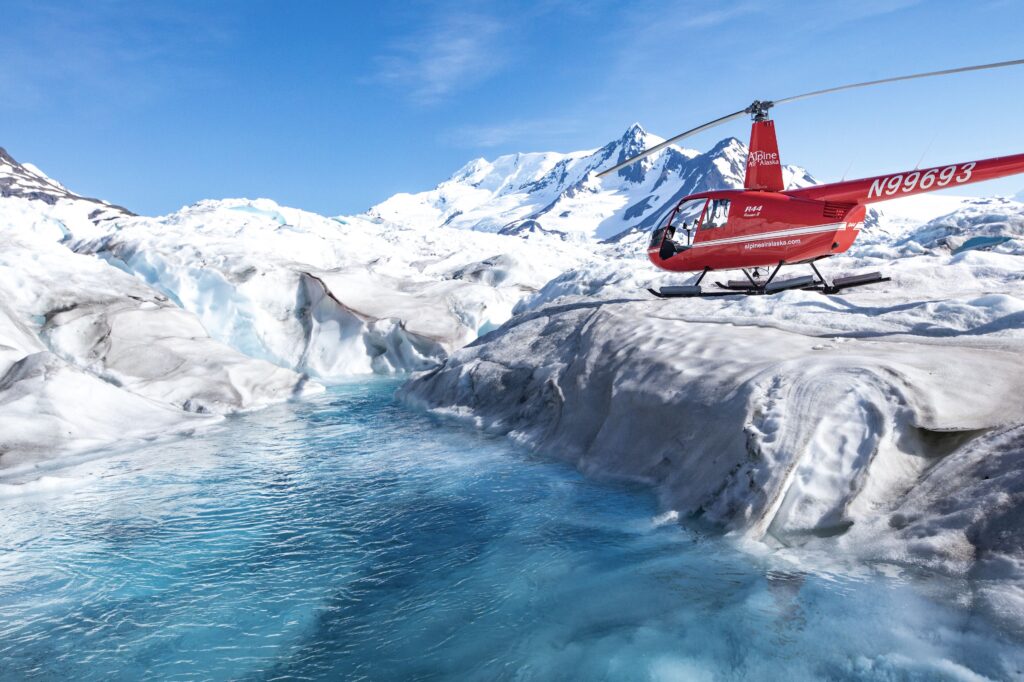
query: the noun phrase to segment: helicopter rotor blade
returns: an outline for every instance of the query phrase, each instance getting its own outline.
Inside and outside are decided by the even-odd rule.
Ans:
[[[725,123],[743,116],[748,112],[744,109],[719,118],[707,123],[679,134],[643,151],[639,154],[629,158],[612,167],[597,174],[597,177],[602,177],[617,171],[653,154],[678,141],[684,138]]]
[[[818,90],[773,101],[774,106],[824,94],[894,82],[937,76],[990,69],[1024,64],[1024,59],[963,67],[901,76],[851,84]]]
[[[725,123],[747,114],[766,114],[768,109],[780,104],[788,103],[820,95],[894,82],[998,68],[1024,64],[1024,59],[1006,61],[893,77],[817,90],[772,101],[756,101],[749,107],[688,130],[615,165],[597,174],[597,177],[603,177],[617,171],[653,154],[682,139]]]

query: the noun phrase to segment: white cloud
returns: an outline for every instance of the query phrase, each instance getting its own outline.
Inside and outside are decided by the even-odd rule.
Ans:
[[[701,11],[687,11],[676,17],[675,28],[706,28],[720,25],[735,18],[757,11],[759,6],[750,2],[742,2],[731,6],[724,3],[713,9]]]
[[[578,120],[566,118],[552,118],[548,119],[514,120],[490,124],[474,124],[457,127],[443,134],[442,139],[452,145],[467,148],[488,148],[500,146],[526,138],[536,141],[552,138],[558,138],[580,132],[581,125]]]
[[[0,88],[5,94],[5,105],[20,108],[31,108],[52,104],[63,99],[74,101],[79,108],[109,98],[116,98],[119,104],[144,101],[169,94],[184,83],[194,85],[206,83],[209,71],[202,63],[202,57],[230,40],[229,33],[215,17],[172,5],[145,4],[114,0],[101,0],[81,6],[47,0],[12,3],[5,19],[8,23],[5,40],[0,41]],[[190,60],[177,60],[180,54],[189,54]]]
[[[376,80],[401,89],[417,103],[432,104],[459,90],[478,84],[501,70],[507,62],[499,42],[503,27],[501,22],[485,15],[465,13],[449,13],[437,18],[427,29],[409,35],[387,53],[377,58],[379,68]]]

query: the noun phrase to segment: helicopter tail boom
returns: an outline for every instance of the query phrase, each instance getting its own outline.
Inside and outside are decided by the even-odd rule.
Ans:
[[[888,174],[867,178],[804,188],[785,192],[789,196],[804,199],[863,204],[869,204],[1003,177],[1024,172],[1024,154],[1007,156]]]

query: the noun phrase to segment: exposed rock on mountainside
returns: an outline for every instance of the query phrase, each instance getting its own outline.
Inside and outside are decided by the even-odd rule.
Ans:
[[[134,215],[126,209],[98,199],[83,197],[72,192],[31,164],[20,164],[4,148],[0,147],[0,198],[15,197],[41,201],[53,205],[62,200],[80,201],[94,204],[89,212],[89,218],[97,221],[116,217]]]

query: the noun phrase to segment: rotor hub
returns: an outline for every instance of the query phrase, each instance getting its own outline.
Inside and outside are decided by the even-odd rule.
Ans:
[[[745,112],[751,115],[753,120],[757,122],[764,121],[769,119],[769,110],[774,106],[774,102],[768,101],[755,100],[750,106],[745,109]]]

